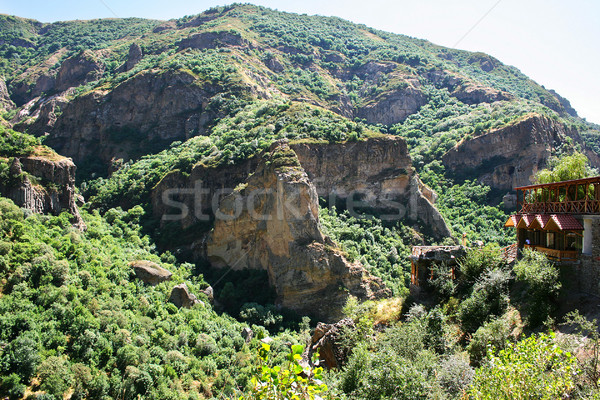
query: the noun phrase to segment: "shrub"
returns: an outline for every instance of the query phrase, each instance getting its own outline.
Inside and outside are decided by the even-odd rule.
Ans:
[[[71,387],[72,375],[69,363],[65,358],[61,357],[51,356],[42,362],[38,368],[38,376],[40,380],[40,388],[46,392],[58,398],[62,398],[63,394]]]
[[[2,396],[6,396],[11,400],[21,399],[24,396],[26,387],[25,385],[21,383],[21,379],[18,374],[13,373],[9,375],[2,378],[0,385],[0,393]]]
[[[526,299],[529,325],[533,327],[543,323],[549,316],[555,306],[555,302],[559,293],[561,286],[559,279],[559,272],[553,263],[550,262],[544,254],[529,249],[525,249],[523,258],[515,265],[514,270],[517,280],[526,284]]]
[[[472,294],[460,304],[457,315],[462,327],[468,332],[474,332],[491,316],[503,314],[509,302],[508,293],[508,282],[510,277],[509,273],[500,269],[495,269],[486,273],[480,281],[475,284]]]
[[[574,386],[574,380],[578,372],[575,358],[569,353],[564,351],[556,344],[553,334],[547,335],[541,333],[538,337],[534,335],[504,349],[495,354],[491,353],[487,359],[488,363],[483,367],[477,370],[470,393],[473,399],[532,399],[549,400],[569,398]]]
[[[259,353],[257,369],[255,374],[252,378],[252,387],[247,397],[242,396],[241,399],[253,400],[258,399],[273,400],[286,398],[311,400],[316,399],[319,393],[323,393],[327,391],[327,386],[321,381],[323,372],[322,367],[310,368],[303,368],[299,362],[302,358],[304,347],[300,345],[293,345],[287,359],[287,364],[283,366],[269,366],[269,359],[270,345],[262,343]],[[313,362],[319,358],[317,353],[314,358]]]

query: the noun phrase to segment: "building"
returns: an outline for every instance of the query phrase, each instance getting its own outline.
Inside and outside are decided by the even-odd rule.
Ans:
[[[517,214],[511,215],[505,224],[506,227],[514,227],[517,231],[517,244],[519,248],[529,247],[542,252],[551,258],[560,261],[572,261],[579,260],[582,255],[594,256],[594,242],[600,242],[600,176],[588,178],[552,183],[526,186],[516,188],[518,204],[521,209]],[[596,256],[600,256],[600,248],[596,248]]]

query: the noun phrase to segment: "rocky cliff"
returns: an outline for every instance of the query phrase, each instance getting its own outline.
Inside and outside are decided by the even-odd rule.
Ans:
[[[414,222],[419,221],[430,229],[435,237],[440,238],[451,236],[449,229],[433,204],[434,197],[423,195],[431,192],[420,180],[413,168],[406,143],[403,139],[395,136],[381,136],[364,141],[328,144],[324,143],[302,142],[291,145],[311,181],[315,186],[319,196],[337,202],[342,201],[346,209],[374,208],[379,211],[388,213],[386,218],[391,219],[397,218]]]
[[[435,207],[435,193],[421,182],[413,168],[405,140],[395,136],[381,136],[355,142],[335,143],[308,141],[291,142],[290,146],[296,154],[303,169],[316,189],[318,196],[351,211],[366,211],[375,210],[387,219],[399,219],[426,226],[436,238],[441,239],[451,235],[449,228]],[[236,165],[207,166],[203,164],[197,164],[188,175],[176,170],[165,176],[154,188],[151,195],[154,216],[164,222],[178,221],[184,229],[212,217],[221,199],[237,186],[244,183],[247,177],[255,171],[259,161],[256,156]]]
[[[576,130],[568,127],[556,120],[536,114],[531,114],[510,125],[461,142],[443,156],[443,162],[447,169],[460,176],[477,176],[478,180],[495,189],[510,190],[516,187],[530,184],[537,171],[546,167],[548,159],[560,145],[566,142],[570,138],[581,140]],[[600,166],[600,159],[596,154],[590,151],[585,151],[593,166]]]
[[[215,225],[206,242],[206,255],[213,266],[237,269],[259,269],[267,271],[270,284],[274,287],[281,305],[326,320],[333,320],[341,316],[341,310],[350,294],[362,299],[374,298],[388,294],[380,280],[371,276],[359,263],[349,263],[333,242],[325,237],[320,230],[318,212],[318,195],[292,149],[284,142],[276,142],[262,157],[255,172],[248,178],[243,186],[224,198],[220,203]]]
[[[176,140],[184,140],[205,132],[206,124],[215,117],[215,113],[207,109],[211,98],[217,94],[220,89],[207,83],[198,83],[192,73],[177,71],[147,71],[138,74],[122,83],[111,91],[95,90],[85,95],[78,97],[63,108],[62,113],[56,121],[46,142],[60,153],[72,158],[77,163],[93,157],[107,165],[114,158],[135,158],[153,148],[159,150]]]
[[[0,185],[2,195],[12,200],[19,206],[30,210],[36,213],[49,213],[57,215],[64,211],[71,212],[73,225],[79,229],[84,230],[85,226],[76,204],[75,183],[75,166],[71,160],[53,154],[52,158],[37,156],[14,158],[10,166],[9,175],[9,180]]]

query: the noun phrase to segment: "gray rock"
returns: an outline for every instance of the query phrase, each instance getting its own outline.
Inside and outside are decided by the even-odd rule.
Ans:
[[[188,288],[186,284],[182,283],[173,287],[169,298],[169,302],[180,308],[190,308],[197,304],[203,304],[202,301],[198,300],[194,294],[190,293]]]
[[[137,260],[129,263],[133,270],[135,274],[136,278],[141,280],[145,283],[152,285],[156,285],[162,282],[167,281],[171,279],[172,273],[153,262],[145,260]]]
[[[241,334],[245,341],[247,343],[251,341],[254,335],[254,332],[249,327],[245,327],[244,329],[243,327]]]

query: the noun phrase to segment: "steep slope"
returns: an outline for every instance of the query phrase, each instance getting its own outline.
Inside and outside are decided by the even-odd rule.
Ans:
[[[261,158],[256,170],[244,183],[241,188],[226,196],[220,201],[214,227],[206,241],[206,255],[213,266],[237,269],[260,269],[268,271],[269,281],[276,291],[279,303],[285,307],[329,321],[339,319],[343,315],[341,311],[350,295],[366,300],[389,294],[379,279],[371,277],[360,264],[348,262],[334,243],[322,234],[319,224],[317,193],[293,151],[286,142],[276,142]]]
[[[81,218],[76,202],[75,177],[76,168],[72,160],[62,157],[47,147],[40,145],[36,139],[28,135],[0,128],[0,190],[0,194],[12,200],[19,206],[38,214],[52,214],[57,215],[64,211],[71,213],[73,225],[81,230],[85,230],[85,224]]]
[[[172,142],[207,133],[218,119],[230,113],[250,99],[277,96],[318,105],[351,119],[360,118],[371,124],[393,125],[401,122],[427,104],[435,91],[446,91],[462,103],[475,105],[499,102],[516,103],[531,111],[538,102],[566,117],[574,112],[555,92],[547,91],[514,69],[485,54],[446,49],[418,39],[382,32],[334,18],[288,14],[248,5],[235,5],[211,9],[200,15],[163,23],[136,19],[81,21],[46,24],[5,16],[1,20],[3,29],[0,50],[6,57],[3,65],[11,97],[21,108],[11,121],[18,128],[39,135],[48,134],[48,143],[60,153],[73,158],[76,163],[88,163],[91,152],[100,156],[94,171],[105,173],[112,160],[136,158],[166,148]],[[24,62],[13,63],[13,54],[18,54]]]

